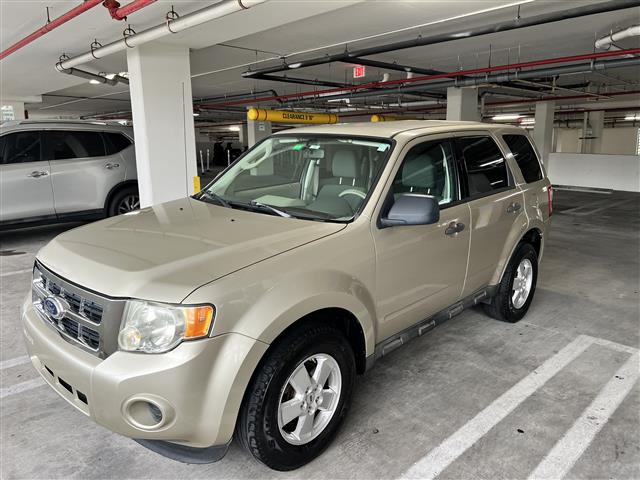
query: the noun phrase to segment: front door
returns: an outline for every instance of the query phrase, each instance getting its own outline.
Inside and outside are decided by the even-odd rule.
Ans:
[[[408,144],[404,149],[406,153],[389,189],[381,215],[386,214],[396,198],[402,194],[432,195],[438,198],[441,210],[439,220],[436,224],[416,226],[396,226],[382,229],[372,224],[376,252],[377,307],[379,322],[377,343],[432,315],[456,302],[460,297],[464,284],[470,240],[469,229],[470,215],[468,206],[459,201],[459,184],[452,144],[449,139],[424,141],[419,139]]]
[[[28,131],[9,133],[0,138],[0,222],[17,222],[42,219],[55,215],[49,162],[41,160],[41,136],[39,131],[27,130]]]

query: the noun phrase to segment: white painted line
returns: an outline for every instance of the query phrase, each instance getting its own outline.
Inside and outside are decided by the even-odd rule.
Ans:
[[[607,340],[599,338],[592,338],[593,342],[601,346],[607,347],[611,349],[632,354],[639,352],[638,348],[636,348],[625,345]]]
[[[32,271],[31,267],[30,269],[26,269],[8,272],[6,272],[0,273],[0,277],[7,277],[9,276],[27,273],[33,272]]]
[[[640,375],[640,355],[636,352],[623,365],[609,381],[594,400],[573,425],[555,445],[530,475],[528,479],[560,479],[565,477],[592,442],[594,438],[603,427],[631,390]]]
[[[580,335],[556,354],[498,398],[457,431],[415,464],[399,478],[405,479],[433,479],[438,475],[531,395],[587,349],[595,341],[591,337]]]
[[[11,359],[0,361],[0,370],[4,370],[10,368],[20,365],[25,364],[30,362],[30,357],[25,355],[26,356],[22,356]]]
[[[610,195],[613,193],[611,190],[602,190],[594,189],[587,187],[583,187],[557,186],[553,186],[554,190],[566,191],[570,191],[590,193]]]
[[[4,398],[36,388],[42,386],[46,384],[44,380],[40,377],[32,380],[27,381],[6,387],[0,389],[0,399],[4,399]]]

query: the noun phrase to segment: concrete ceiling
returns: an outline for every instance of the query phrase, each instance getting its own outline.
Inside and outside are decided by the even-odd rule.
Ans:
[[[257,90],[274,89],[280,94],[312,89],[313,87],[241,78],[248,65],[266,66],[280,63],[279,56],[300,52],[288,62],[351,49],[457,30],[515,18],[517,6],[487,11],[512,4],[513,0],[434,1],[430,0],[398,1],[335,1],[273,0],[264,4],[170,37],[165,41],[181,43],[192,48],[193,93],[195,97],[205,97]],[[52,69],[60,53],[77,54],[87,51],[89,43],[95,38],[104,43],[117,39],[125,25],[111,20],[104,8],[99,6],[22,50],[0,62],[3,95],[52,94],[44,97],[42,103],[30,105],[28,110],[35,115],[81,115],[128,110],[128,94],[126,85],[110,86],[90,85],[84,80],[60,74]],[[490,53],[492,65],[593,52],[594,38],[638,22],[640,9],[629,9],[541,26],[384,54],[370,58],[447,71],[488,65]],[[78,2],[23,2],[0,0],[2,48],[36,28],[42,19],[45,5],[51,5],[59,13],[73,7]],[[136,31],[158,24],[172,3],[182,15],[203,6],[203,2],[159,1],[129,18]],[[570,83],[591,82],[612,89],[636,89],[640,81],[638,69],[623,69],[609,72],[610,78],[594,74],[570,79]],[[353,81],[350,65],[336,63],[295,71],[295,76],[348,83]],[[600,1],[538,0],[520,5],[520,15],[524,17],[550,11],[561,10]],[[122,53],[86,65],[86,69],[98,72],[126,71],[126,55]],[[366,81],[379,80],[385,71],[368,67]],[[625,41],[624,47],[640,47],[640,39]],[[403,74],[391,72],[392,79]]]

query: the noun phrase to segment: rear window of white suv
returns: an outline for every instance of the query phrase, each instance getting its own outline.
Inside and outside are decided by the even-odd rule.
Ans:
[[[542,179],[543,177],[539,162],[536,154],[527,136],[514,134],[516,135],[503,135],[503,139],[507,144],[513,155],[520,169],[526,183],[531,183]]]

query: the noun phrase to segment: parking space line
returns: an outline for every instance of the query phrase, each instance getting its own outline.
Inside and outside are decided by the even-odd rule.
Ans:
[[[597,434],[603,427],[631,390],[640,375],[640,355],[636,353],[630,357],[609,381],[581,416],[556,444],[535,469],[528,479],[559,479],[565,476],[589,446]]]
[[[0,273],[0,277],[6,277],[14,275],[22,274],[32,272],[32,269],[22,269],[24,270],[19,270],[15,271],[7,272]]]
[[[42,378],[39,377],[34,379],[6,387],[0,388],[0,400],[10,396],[42,386],[46,384]]]
[[[25,355],[26,356],[22,356],[11,359],[0,361],[0,370],[2,370],[14,367],[20,365],[28,363],[30,361],[30,357]]]
[[[457,431],[415,464],[399,478],[405,479],[433,479],[438,475],[523,402],[594,343],[594,339],[584,335],[580,335],[556,354],[498,398]]]

